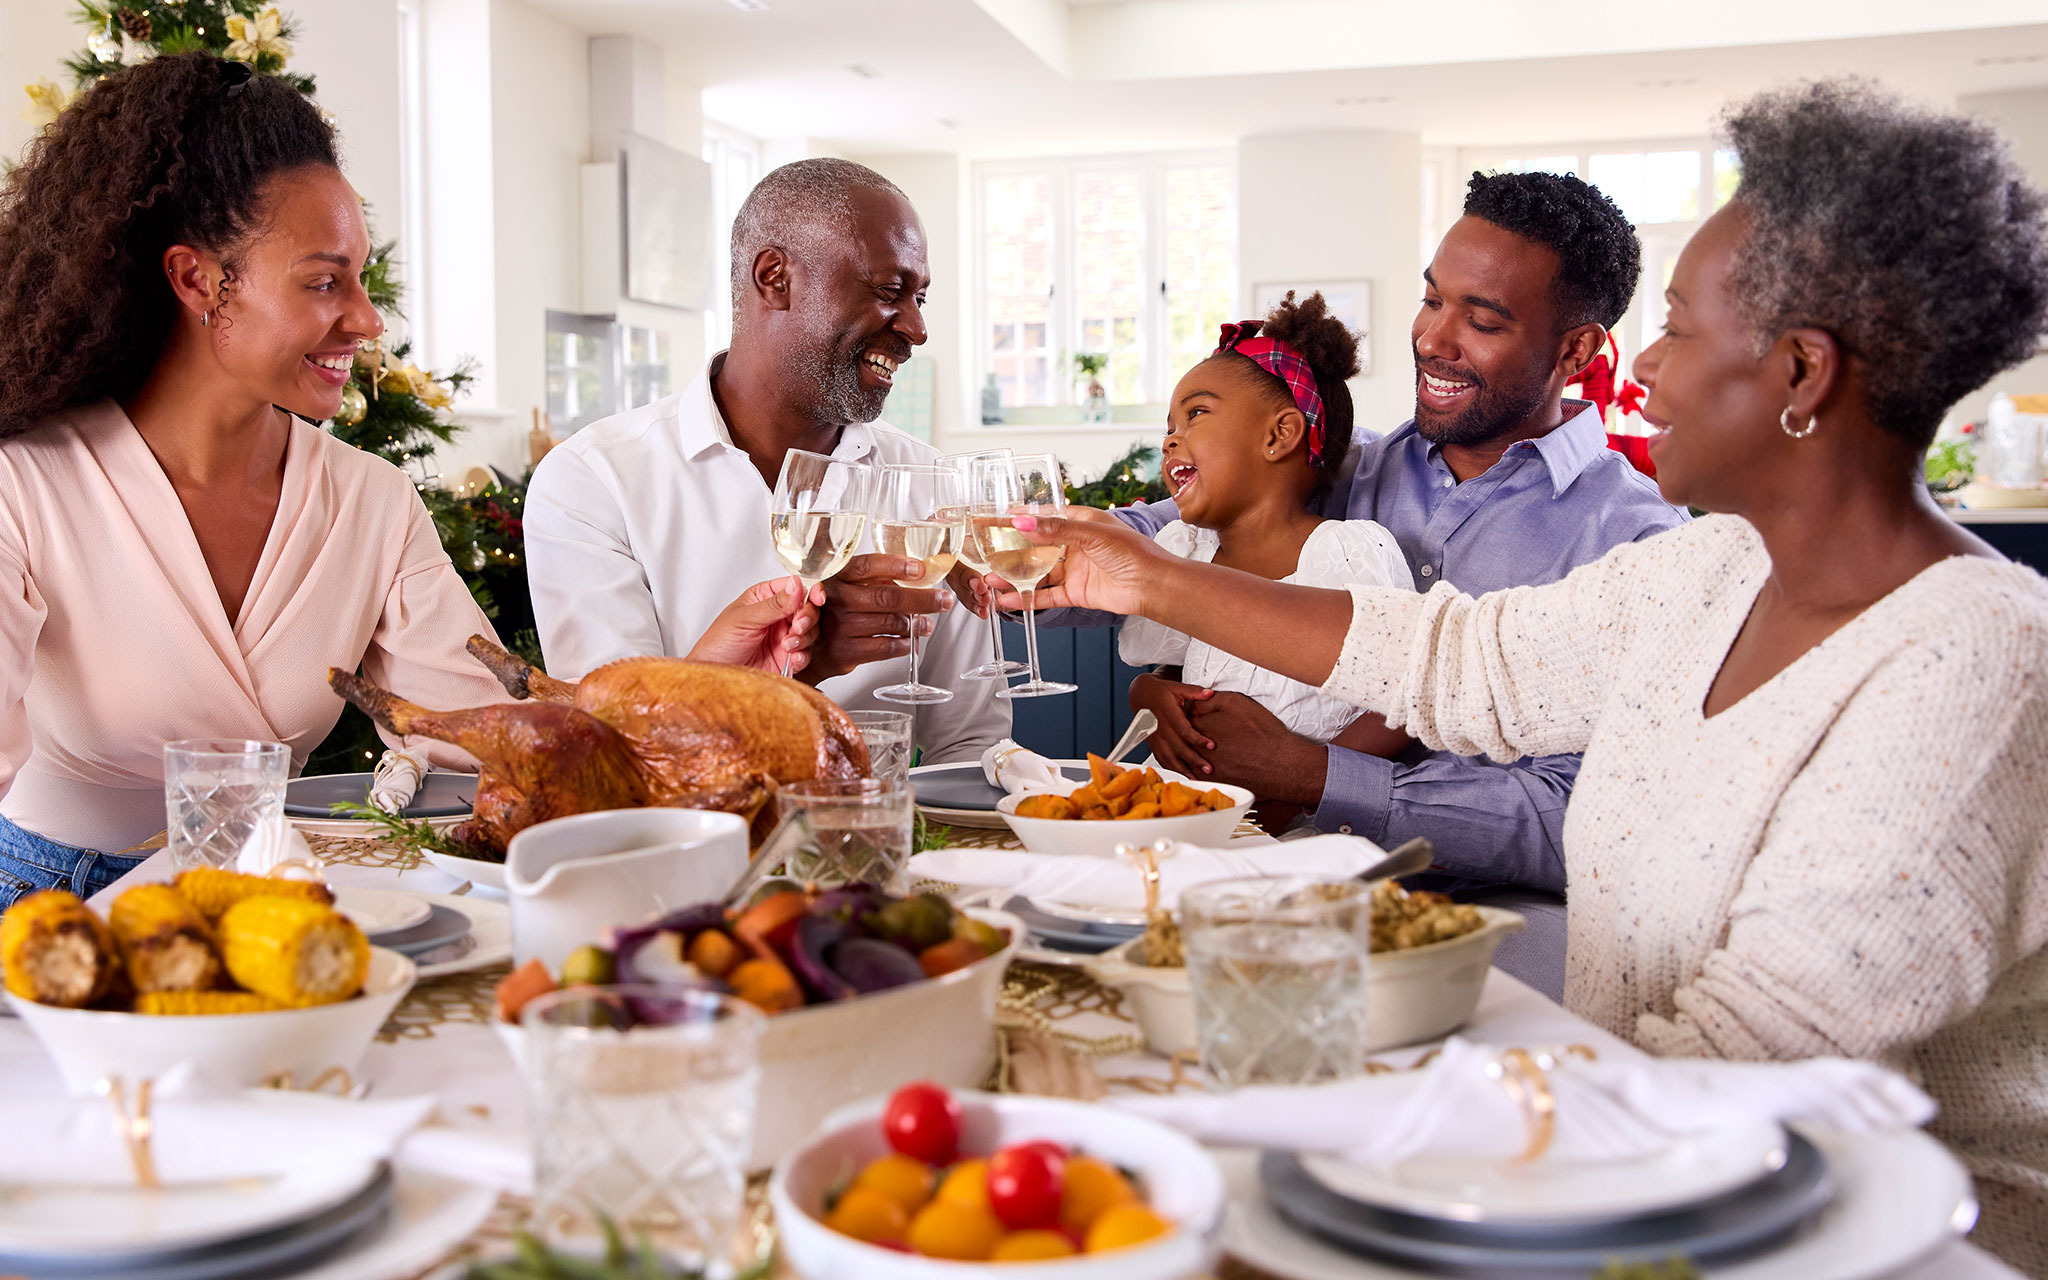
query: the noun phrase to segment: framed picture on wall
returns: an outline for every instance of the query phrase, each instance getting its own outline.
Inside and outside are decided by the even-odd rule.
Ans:
[[[1316,291],[1323,294],[1331,314],[1338,318],[1359,338],[1360,376],[1372,374],[1369,322],[1371,311],[1371,282],[1367,280],[1333,280],[1257,283],[1252,287],[1253,316],[1263,317],[1282,301],[1290,290],[1300,299]]]

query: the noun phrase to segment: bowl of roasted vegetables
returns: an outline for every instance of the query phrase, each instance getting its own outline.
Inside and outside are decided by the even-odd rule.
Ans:
[[[710,903],[687,907],[641,924],[617,928],[573,953],[558,974],[533,961],[512,973],[498,988],[498,1030],[516,1058],[523,1054],[523,1034],[516,1024],[527,1001],[567,985],[649,984],[697,987],[733,994],[773,1015],[760,1045],[761,1074],[750,1168],[765,1169],[840,1105],[922,1078],[962,1087],[981,1085],[996,1062],[994,1017],[1004,969],[1027,932],[1021,921],[1002,911],[956,908],[938,893],[897,896],[865,883],[819,891],[775,881],[739,910]]]
[[[805,1144],[778,1163],[768,1188],[784,1257],[803,1280],[964,1280],[1045,1274],[1073,1280],[1188,1280],[1210,1274],[1224,1202],[1223,1182],[1214,1161],[1192,1140],[1156,1122],[1109,1108],[1063,1099],[950,1091],[928,1082],[915,1082],[888,1096],[850,1106],[830,1117]]]
[[[307,1087],[356,1070],[371,1039],[416,979],[415,964],[401,954],[370,946],[360,929],[332,906],[332,894],[321,884],[202,869],[181,873],[173,883],[138,885],[115,897],[105,918],[67,891],[47,890],[22,897],[0,919],[0,961],[10,1002],[52,1055],[70,1088],[85,1092],[107,1077],[159,1078],[182,1063],[207,1085]]]
[[[1091,781],[1070,791],[1012,794],[998,801],[997,810],[1029,852],[1056,855],[1114,856],[1118,844],[1144,845],[1172,839],[1200,846],[1219,846],[1227,842],[1252,805],[1254,795],[1242,787],[1195,782],[1182,775],[1151,766],[1127,767],[1113,764],[1091,753],[1088,757]]]
[[[1367,969],[1367,1047],[1374,1051],[1443,1036],[1469,1020],[1476,1008],[1494,952],[1507,935],[1524,929],[1520,914],[1500,908],[1454,903],[1439,893],[1407,891],[1391,879],[1373,886],[1371,952]],[[1154,1051],[1168,1055],[1197,1049],[1193,1000],[1178,928],[1171,914],[1154,909],[1143,935],[1084,961],[1084,967],[1100,984],[1119,990]]]

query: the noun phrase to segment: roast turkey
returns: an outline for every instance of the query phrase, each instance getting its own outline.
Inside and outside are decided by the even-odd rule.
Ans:
[[[467,751],[481,764],[474,816],[450,833],[453,839],[489,856],[500,856],[513,834],[540,821],[588,811],[648,806],[718,809],[742,815],[752,821],[757,840],[771,823],[770,801],[778,784],[811,779],[852,779],[868,776],[870,765],[865,743],[842,709],[811,687],[794,680],[739,667],[662,657],[627,658],[599,668],[575,683],[562,682],[478,635],[467,646],[518,701],[442,712],[417,706],[358,676],[330,668],[329,685],[389,732],[446,741]]]

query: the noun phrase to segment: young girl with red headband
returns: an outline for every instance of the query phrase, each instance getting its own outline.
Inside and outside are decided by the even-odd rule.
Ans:
[[[1329,488],[1351,445],[1353,409],[1346,379],[1359,371],[1357,340],[1316,293],[1297,303],[1292,292],[1266,319],[1225,325],[1216,351],[1183,376],[1172,395],[1161,470],[1180,513],[1155,539],[1165,550],[1291,583],[1337,588],[1355,584],[1415,586],[1407,563],[1391,534],[1376,522],[1324,519],[1309,508]],[[1126,663],[1180,668],[1139,677],[1130,688],[1132,709],[1151,708],[1161,721],[1149,744],[1159,764],[1199,779],[1213,774],[1203,751],[1211,742],[1190,720],[1189,705],[1227,690],[1253,697],[1298,735],[1379,755],[1392,755],[1409,742],[1376,715],[1360,716],[1356,706],[1236,658],[1150,621],[1135,617],[1124,622],[1118,650]],[[1300,817],[1295,807],[1262,802],[1257,817],[1276,833]]]

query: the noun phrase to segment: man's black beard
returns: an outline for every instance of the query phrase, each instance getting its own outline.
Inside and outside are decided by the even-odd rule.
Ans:
[[[1419,369],[1415,423],[1418,434],[1435,445],[1473,446],[1492,440],[1520,425],[1537,411],[1547,400],[1547,388],[1539,382],[1524,387],[1496,391],[1488,384],[1476,383],[1472,403],[1448,420],[1424,416],[1435,413],[1422,402]]]

